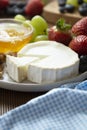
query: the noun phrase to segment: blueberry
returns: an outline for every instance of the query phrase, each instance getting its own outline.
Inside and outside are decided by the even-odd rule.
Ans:
[[[6,11],[7,15],[12,16],[14,15],[14,10],[15,6],[11,6],[13,7],[7,7],[7,9],[6,10],[8,11]]]
[[[10,17],[10,15],[13,16],[17,15],[18,14],[24,14],[24,6],[23,8],[19,8],[16,3],[15,5],[7,8],[7,13]]]
[[[87,8],[87,3],[84,2],[81,6],[83,8]]]
[[[87,55],[83,55],[81,56],[80,57],[80,63],[79,68],[79,72],[82,73],[86,71],[87,71]]]
[[[66,4],[66,0],[58,0],[58,5],[60,6],[64,6]]]
[[[60,6],[59,9],[60,12],[63,13],[65,12],[65,6]]]
[[[25,8],[23,7],[27,4],[24,2],[18,2],[17,4],[18,8]]]
[[[83,16],[87,16],[87,9],[85,8],[80,7],[79,9],[79,13]]]
[[[78,0],[78,3],[79,5],[83,3],[83,0]]]
[[[20,8],[16,7],[15,9],[14,7],[14,13],[15,15],[20,14],[24,14],[24,8]]]
[[[83,16],[87,16],[87,3],[83,3],[79,8],[80,9],[78,9],[80,14]]]
[[[10,2],[8,6],[9,7],[13,7],[15,4],[15,2]]]
[[[73,13],[75,9],[76,8],[72,5],[68,4],[65,5],[65,10],[70,13]]]

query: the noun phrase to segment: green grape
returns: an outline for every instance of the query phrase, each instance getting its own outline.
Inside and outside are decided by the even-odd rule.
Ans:
[[[30,42],[33,42],[36,36],[37,36],[36,30],[32,25],[33,28],[33,33],[32,38]],[[24,26],[29,27],[31,24],[32,26],[31,21],[29,20],[25,20],[23,23]]]
[[[23,15],[19,14],[18,14],[13,18],[16,20],[20,22],[24,22],[26,19]]]
[[[36,38],[34,40],[34,42],[46,40],[48,40],[48,36],[46,35],[40,35],[36,36]]]
[[[36,29],[37,35],[46,34],[46,30],[48,27],[48,25],[44,18],[38,15],[34,16],[31,20],[31,23],[34,28]]]
[[[27,27],[31,24],[31,21],[30,20],[26,20],[22,23]]]
[[[87,0],[83,0],[83,1],[87,3]]]
[[[37,34],[35,28],[32,29],[34,29],[33,32],[32,38],[30,42],[34,42],[34,41],[37,36]]]
[[[30,20],[25,20],[23,23],[23,25],[27,27],[32,26],[33,27]]]
[[[66,3],[69,4],[74,5],[72,6],[78,7],[78,0],[67,0]]]

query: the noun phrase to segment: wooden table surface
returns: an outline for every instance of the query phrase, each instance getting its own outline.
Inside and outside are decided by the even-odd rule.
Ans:
[[[4,115],[3,114],[8,112],[8,111],[13,109],[19,106],[24,104],[30,100],[41,95],[45,94],[47,92],[20,92],[9,90],[4,89],[0,89],[0,115]]]

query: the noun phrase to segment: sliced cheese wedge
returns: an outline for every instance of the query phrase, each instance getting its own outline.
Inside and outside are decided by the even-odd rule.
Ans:
[[[6,60],[7,72],[8,74],[14,81],[19,82],[20,82],[27,78],[27,73],[28,67],[30,63],[35,61],[39,59],[35,57],[22,57],[18,58],[20,57],[16,57],[8,55],[7,54]]]
[[[28,44],[19,51],[17,55],[18,55],[18,59],[16,58],[7,57],[7,64],[8,72],[11,78],[18,82],[20,82],[26,78],[27,76],[28,80],[29,80],[36,83],[46,83],[58,81],[67,79],[77,75],[79,72],[79,61],[78,54],[76,53],[68,47],[60,43],[53,41],[39,41],[41,42],[31,43],[33,44]],[[25,64],[22,64],[23,63]]]

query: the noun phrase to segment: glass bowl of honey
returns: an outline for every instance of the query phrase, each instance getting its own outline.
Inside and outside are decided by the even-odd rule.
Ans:
[[[25,26],[22,22],[17,21],[13,19],[0,19],[0,53],[6,53],[13,52],[17,52],[27,44],[29,43],[32,37],[33,33],[33,29],[32,25],[27,26],[29,27]]]

